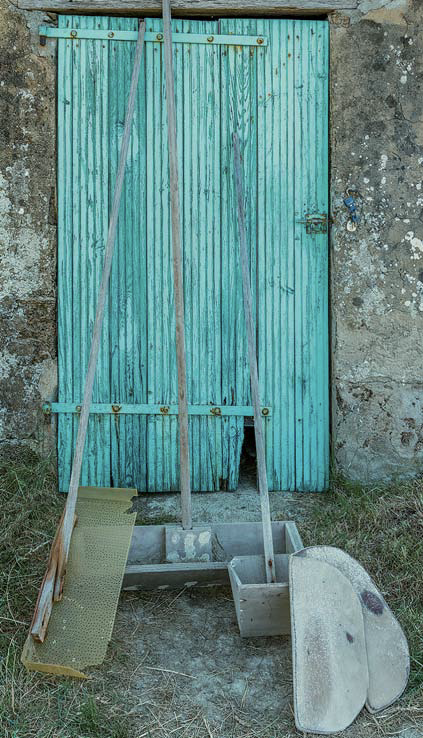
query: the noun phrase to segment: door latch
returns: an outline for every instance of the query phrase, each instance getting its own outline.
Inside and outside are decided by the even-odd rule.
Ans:
[[[304,219],[299,219],[295,222],[305,224],[307,234],[324,234],[328,232],[328,223],[331,219],[329,218],[327,214],[306,214]]]

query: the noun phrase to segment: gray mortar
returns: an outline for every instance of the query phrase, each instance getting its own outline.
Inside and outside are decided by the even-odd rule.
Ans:
[[[350,478],[365,481],[411,476],[421,471],[423,455],[422,377],[423,267],[423,4],[418,0],[360,0],[358,10],[335,13],[331,20],[331,192],[334,221],[331,237],[331,332],[333,453],[338,469]],[[0,335],[2,339],[0,362],[0,437],[4,448],[25,443],[44,451],[54,446],[54,429],[40,412],[41,401],[56,398],[56,329],[55,296],[56,271],[55,180],[55,43],[40,47],[36,27],[45,20],[44,14],[20,11],[5,0],[0,0],[0,263]],[[364,197],[360,204],[362,223],[353,235],[346,230],[346,211],[342,201],[346,187],[356,187]]]

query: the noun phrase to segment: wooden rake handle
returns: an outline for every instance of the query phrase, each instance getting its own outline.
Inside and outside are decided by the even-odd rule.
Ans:
[[[144,45],[145,21],[140,22],[123,135],[121,147],[105,252],[102,276],[98,296],[95,319],[84,390],[84,394],[73,460],[68,494],[65,509],[54,539],[46,572],[43,579],[37,601],[31,628],[31,634],[34,639],[42,642],[45,637],[54,599],[60,598],[62,591],[72,532],[74,525],[76,503],[93,391],[94,381],[99,349],[113,255],[114,251],[119,210],[136,97],[142,54]]]
[[[263,427],[260,399],[256,349],[256,335],[253,317],[249,264],[246,242],[245,214],[241,157],[239,146],[238,135],[233,133],[235,186],[238,220],[241,270],[242,274],[243,297],[245,314],[252,399],[253,403],[258,476],[262,519],[266,577],[268,583],[276,581],[273,544],[268,490]]]
[[[172,238],[173,274],[175,309],[177,365],[178,371],[178,409],[180,460],[180,475],[182,522],[182,527],[187,530],[192,528],[189,439],[185,335],[184,304],[182,257],[180,225],[180,207],[176,126],[176,118],[172,45],[171,14],[171,7],[170,0],[163,0],[164,55],[165,59],[166,97],[168,128],[169,167]]]

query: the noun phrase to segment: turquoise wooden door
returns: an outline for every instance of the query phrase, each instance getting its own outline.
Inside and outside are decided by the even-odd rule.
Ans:
[[[328,397],[327,236],[322,218],[328,209],[328,24],[321,21],[223,19],[219,21],[173,20],[184,266],[192,490],[237,489],[245,416],[251,413],[234,203],[232,133],[236,128],[242,141],[251,272],[257,319],[259,368],[263,399],[269,485],[271,489],[323,490],[328,484]],[[82,476],[82,484],[135,486],[141,491],[178,490],[177,394],[172,283],[164,66],[162,43],[146,41],[121,208],[115,255]],[[58,413],[58,448],[60,489],[67,489],[92,327],[135,46],[136,19],[59,16],[58,67],[58,309],[59,397],[52,409]],[[163,30],[160,19],[146,21],[150,40]],[[240,35],[236,45],[218,42],[220,35]],[[122,31],[128,40],[117,40]]]

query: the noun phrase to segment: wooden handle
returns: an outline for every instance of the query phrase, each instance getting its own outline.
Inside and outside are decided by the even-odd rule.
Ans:
[[[180,226],[180,210],[176,124],[173,60],[172,51],[171,11],[170,0],[163,0],[164,52],[165,60],[166,96],[168,131],[170,193],[172,233],[173,273],[175,308],[176,336],[177,367],[178,371],[178,411],[180,455],[180,476],[182,519],[182,528],[187,529],[192,528],[192,524],[188,419],[185,336],[183,279]]]
[[[59,599],[63,588],[63,581],[69,552],[70,542],[74,524],[76,503],[93,391],[94,381],[99,349],[110,274],[115,243],[119,210],[136,97],[145,32],[145,21],[140,23],[122,141],[121,147],[105,252],[102,276],[98,296],[95,319],[84,390],[84,394],[72,466],[69,488],[65,510],[52,547],[48,567],[43,580],[38,597],[31,632],[35,640],[44,640],[52,608],[53,598]]]
[[[254,416],[254,425],[256,445],[258,476],[262,519],[266,577],[268,583],[276,581],[273,544],[268,489],[264,440],[259,389],[256,347],[256,337],[252,307],[252,297],[249,270],[249,261],[247,252],[243,187],[241,164],[241,159],[237,134],[233,133],[234,157],[235,187],[237,205],[240,251],[244,306],[245,313],[251,388]]]

